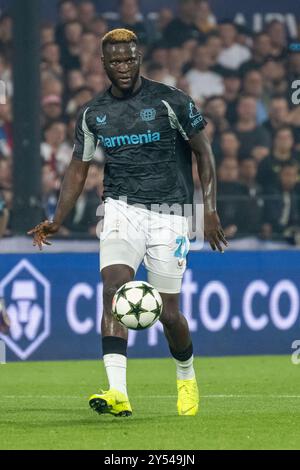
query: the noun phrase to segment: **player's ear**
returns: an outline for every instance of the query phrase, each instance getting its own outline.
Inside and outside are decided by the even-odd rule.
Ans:
[[[140,50],[138,54],[139,60],[139,64],[142,65],[143,61],[143,56],[141,51]]]

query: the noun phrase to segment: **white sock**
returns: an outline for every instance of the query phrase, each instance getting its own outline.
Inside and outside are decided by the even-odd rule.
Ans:
[[[180,380],[184,380],[191,379],[195,378],[195,373],[193,365],[193,356],[192,354],[191,358],[186,361],[179,361],[176,359],[174,359],[176,364],[177,379]]]
[[[105,354],[103,358],[104,363],[109,383],[109,388],[111,389],[113,388],[117,390],[127,396],[126,375],[127,362],[127,358],[123,355],[119,354]]]

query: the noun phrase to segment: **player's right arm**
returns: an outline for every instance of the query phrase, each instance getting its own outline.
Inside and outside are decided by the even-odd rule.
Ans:
[[[90,162],[94,155],[96,149],[97,141],[96,137],[89,131],[86,120],[88,108],[80,113],[77,123],[75,133],[75,143],[73,157],[66,171],[61,189],[58,203],[53,221],[46,220],[38,225],[27,233],[34,236],[33,246],[38,246],[41,251],[43,244],[50,245],[46,238],[58,232],[63,222],[68,214],[75,205],[84,187],[88,172]]]

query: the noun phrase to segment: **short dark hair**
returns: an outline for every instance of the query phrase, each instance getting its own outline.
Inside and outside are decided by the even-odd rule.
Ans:
[[[66,124],[63,120],[60,119],[56,120],[51,120],[44,126],[43,131],[44,136],[45,134],[49,129],[55,125],[60,124],[66,125]]]
[[[215,100],[222,100],[225,104],[226,102],[226,101],[224,97],[225,96],[219,95],[212,95],[207,98],[206,97],[205,103],[204,105],[206,106],[211,102]]]
[[[72,3],[75,7],[76,5],[76,4],[74,0],[58,0],[57,5],[57,9],[60,10],[60,8],[64,5],[62,4],[68,3]]]
[[[284,131],[288,131],[291,132],[291,133],[294,138],[294,135],[293,128],[290,126],[286,124],[285,124],[281,126],[275,130],[275,136],[277,136],[280,132]]]
[[[283,162],[280,169],[280,173],[286,168],[295,168],[298,172],[299,170],[299,163],[295,160],[291,160],[289,161]]]

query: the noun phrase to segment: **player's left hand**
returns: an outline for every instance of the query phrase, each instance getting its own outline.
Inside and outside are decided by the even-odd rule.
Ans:
[[[220,220],[216,211],[211,212],[205,212],[204,217],[204,231],[205,237],[209,242],[211,247],[214,251],[218,250],[219,252],[224,253],[224,249],[222,243],[226,248],[228,245],[225,235],[221,225]]]

